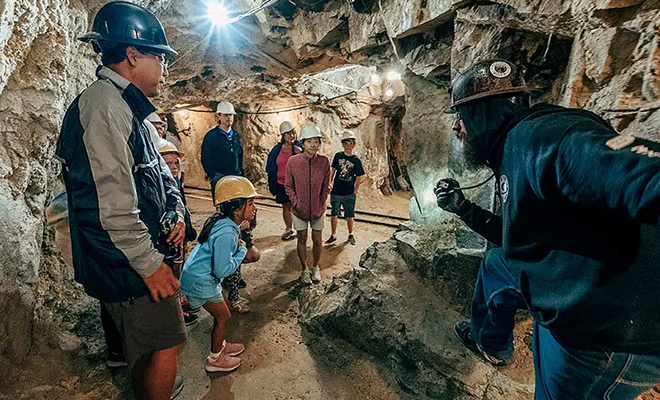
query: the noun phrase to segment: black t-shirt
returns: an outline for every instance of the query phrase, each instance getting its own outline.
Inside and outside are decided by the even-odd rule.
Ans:
[[[354,194],[356,177],[365,175],[364,169],[360,160],[356,155],[348,156],[343,152],[339,152],[335,154],[331,167],[337,169],[333,184],[332,194],[343,196]]]

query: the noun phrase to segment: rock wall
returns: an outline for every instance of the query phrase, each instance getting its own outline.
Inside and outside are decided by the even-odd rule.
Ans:
[[[0,232],[0,327],[0,368],[6,371],[11,370],[10,366],[20,363],[31,349],[33,324],[35,311],[45,305],[58,307],[65,301],[64,294],[72,294],[65,289],[71,286],[71,273],[65,272],[61,265],[48,258],[42,258],[42,250],[47,248],[43,209],[58,186],[59,163],[53,159],[55,141],[64,112],[75,95],[93,80],[95,64],[89,52],[74,37],[87,29],[88,13],[86,6],[56,1],[9,1],[0,3]]]
[[[325,140],[321,151],[329,155],[340,149],[338,140],[341,129],[350,128],[359,133],[358,150],[369,170],[368,190],[377,193],[391,174],[389,158],[395,146],[398,164],[405,167],[426,214],[438,214],[428,193],[436,178],[452,173],[467,181],[480,179],[482,172],[463,172],[458,151],[449,131],[452,119],[439,112],[449,103],[445,90],[453,76],[481,57],[502,56],[527,65],[529,82],[543,87],[546,93],[543,99],[574,107],[585,107],[602,115],[623,133],[660,140],[660,1],[654,0],[494,0],[489,2],[466,0],[392,0],[353,2],[334,0],[319,2],[300,1],[300,8],[270,8],[243,22],[250,30],[236,48],[209,43],[193,17],[201,2],[153,0],[138,2],[157,10],[182,57],[171,72],[169,89],[159,101],[168,108],[181,103],[200,104],[229,97],[245,110],[272,109],[288,104],[312,103],[312,107],[276,114],[243,114],[236,124],[245,137],[247,176],[264,185],[265,156],[278,139],[277,128],[282,119],[291,118],[299,126],[311,118],[321,126]],[[19,364],[31,350],[35,322],[61,318],[61,310],[89,304],[52,246],[52,233],[44,225],[43,209],[58,187],[59,164],[53,158],[54,146],[64,112],[76,94],[93,81],[96,60],[88,46],[75,40],[89,28],[89,18],[105,1],[7,0],[0,2],[0,255],[0,369]],[[206,186],[198,164],[200,138],[215,121],[211,114],[192,113],[173,117],[188,153],[188,183]],[[373,70],[381,74],[393,68],[403,73],[406,87],[390,82],[371,83]],[[338,90],[317,83],[319,79],[333,83]],[[405,107],[404,120],[398,121],[400,108]],[[251,0],[240,5],[247,7],[257,4]],[[391,143],[394,134],[401,142]],[[358,89],[349,94],[345,88]]]
[[[59,180],[60,164],[54,157],[55,144],[64,114],[74,97],[94,80],[94,72],[98,61],[89,47],[75,39],[89,29],[89,16],[105,2],[97,0],[82,3],[56,0],[7,0],[0,3],[0,369],[7,372],[0,379],[4,391],[8,382],[15,383],[19,367],[28,354],[44,350],[32,348],[35,342],[49,342],[45,338],[58,335],[58,329],[49,325],[52,321],[59,322],[90,306],[92,302],[73,281],[73,271],[63,261],[53,243],[53,231],[45,225],[44,210],[48,202],[62,186]],[[154,7],[161,5],[161,0],[139,2]],[[47,346],[60,346],[57,339]]]
[[[279,126],[282,121],[291,120],[299,133],[304,124],[312,121],[318,125],[323,135],[320,153],[332,158],[336,152],[342,151],[341,138],[343,130],[349,128],[355,131],[357,138],[356,152],[363,161],[367,176],[363,189],[366,194],[379,194],[389,175],[388,154],[390,146],[391,119],[378,108],[381,103],[381,83],[373,81],[376,68],[351,65],[316,74],[303,76],[297,88],[300,97],[289,96],[277,91],[278,96],[265,97],[261,102],[236,94],[232,97],[222,97],[233,102],[237,110],[235,128],[243,138],[245,173],[255,184],[263,188],[267,188],[267,177],[265,170],[268,153],[280,140]],[[207,187],[200,159],[201,144],[207,131],[216,125],[217,121],[210,108],[202,112],[184,110],[173,113],[174,128],[181,136],[186,157],[186,183],[190,186]],[[309,106],[301,107],[306,101]]]

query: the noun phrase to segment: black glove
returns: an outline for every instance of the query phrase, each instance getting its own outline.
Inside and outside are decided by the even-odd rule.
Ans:
[[[460,188],[459,182],[450,178],[439,180],[434,191],[436,197],[438,206],[447,211],[456,214],[458,214],[461,207],[466,201],[465,197]]]

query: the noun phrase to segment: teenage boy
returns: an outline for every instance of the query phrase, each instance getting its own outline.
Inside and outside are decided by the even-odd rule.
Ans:
[[[353,153],[356,145],[356,136],[353,131],[347,130],[343,133],[341,141],[344,151],[336,153],[332,162],[331,181],[333,182],[331,194],[331,237],[324,242],[329,245],[337,240],[336,236],[340,207],[343,207],[348,229],[348,242],[352,245],[356,245],[356,240],[354,234],[354,217],[356,200],[356,196],[365,173],[360,159]]]

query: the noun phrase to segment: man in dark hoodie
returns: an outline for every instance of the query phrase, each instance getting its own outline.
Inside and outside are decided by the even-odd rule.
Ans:
[[[493,170],[497,178],[503,216],[496,216],[464,198],[457,181],[450,179],[441,180],[435,190],[439,206],[457,215],[471,228],[500,247],[489,250],[481,264],[473,298],[470,321],[457,324],[454,330],[463,344],[495,365],[505,365],[512,358],[514,317],[516,309],[527,308],[535,320],[533,346],[536,376],[535,399],[629,399],[660,382],[660,299],[655,278],[660,262],[660,144],[619,134],[605,121],[591,112],[543,104],[525,107],[529,91],[516,67],[506,60],[487,60],[476,63],[456,78],[452,88],[452,105],[447,111],[456,114],[454,130],[459,139],[468,143],[475,159]]]

